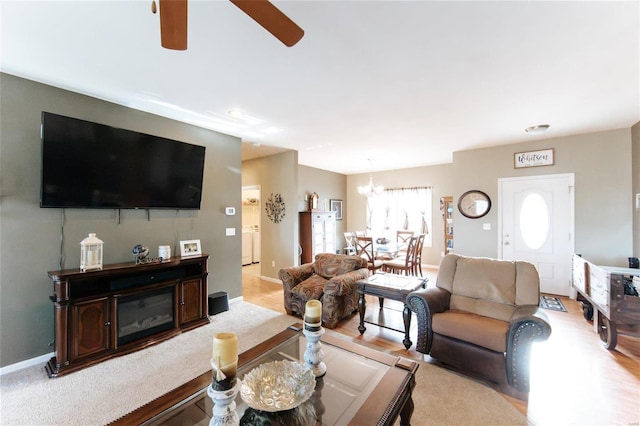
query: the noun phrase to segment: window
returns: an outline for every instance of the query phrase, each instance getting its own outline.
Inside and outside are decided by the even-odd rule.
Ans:
[[[385,237],[395,242],[397,230],[408,230],[413,231],[415,235],[426,233],[424,245],[430,247],[432,246],[431,230],[432,226],[432,187],[415,187],[413,188],[393,188],[385,189],[382,194],[367,198],[367,214],[366,223],[369,234],[375,238]]]

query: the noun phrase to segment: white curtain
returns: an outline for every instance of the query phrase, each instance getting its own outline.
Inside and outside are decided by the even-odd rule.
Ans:
[[[397,230],[408,230],[413,231],[415,235],[426,234],[424,245],[428,247],[432,247],[432,187],[414,187],[412,188],[393,188],[385,189],[381,195],[367,197],[367,230],[373,238],[385,237],[395,242]]]

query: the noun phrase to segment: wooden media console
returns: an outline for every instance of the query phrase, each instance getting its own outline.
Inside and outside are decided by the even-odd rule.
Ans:
[[[47,272],[53,283],[53,294],[50,298],[54,304],[55,352],[45,367],[49,377],[55,377],[72,372],[107,359],[133,352],[163,341],[186,331],[209,323],[207,312],[207,264],[209,255],[204,255],[174,258],[168,261],[141,264],[129,263],[106,265],[102,270],[82,272],[78,269]]]

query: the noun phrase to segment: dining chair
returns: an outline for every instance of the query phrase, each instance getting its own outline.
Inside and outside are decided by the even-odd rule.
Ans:
[[[415,248],[415,253],[413,263],[413,275],[423,277],[421,257],[422,259],[422,251],[426,234],[420,234],[418,237],[418,241]]]
[[[344,232],[344,237],[346,242],[345,253],[345,254],[352,255],[356,255],[357,253],[355,245],[355,233],[351,232]]]
[[[383,262],[382,270],[386,272],[390,272],[395,274],[414,275],[414,269],[415,249],[418,243],[419,237],[410,237],[407,247],[407,253],[405,257],[397,258]]]
[[[381,268],[383,264],[382,261],[375,258],[373,239],[372,237],[364,237],[356,236],[356,242],[357,254],[363,258],[367,261],[367,267],[372,274],[375,274],[377,270]]]
[[[410,238],[414,236],[414,232],[405,230],[396,230],[396,241],[399,246],[405,245],[404,246],[408,245]],[[407,253],[407,249],[403,248],[402,250],[399,250],[396,257],[406,257]]]

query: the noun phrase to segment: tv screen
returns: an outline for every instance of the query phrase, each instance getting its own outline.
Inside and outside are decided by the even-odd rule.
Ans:
[[[40,206],[51,208],[176,209],[200,209],[205,155],[205,147],[63,116],[43,111],[41,133],[42,150],[41,193]]]

